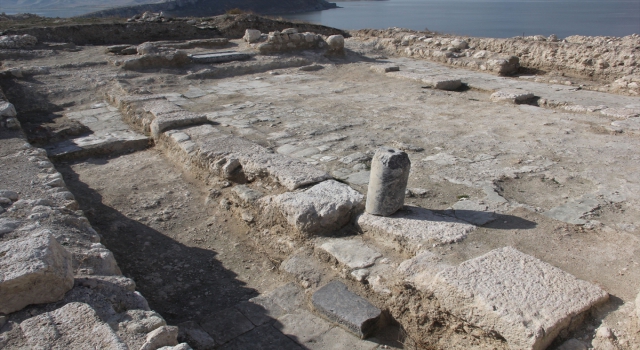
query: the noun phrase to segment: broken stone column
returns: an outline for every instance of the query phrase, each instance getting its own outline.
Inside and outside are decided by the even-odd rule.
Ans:
[[[370,179],[369,183],[365,209],[367,213],[382,216],[389,216],[393,214],[402,207],[404,203],[405,193],[411,165],[408,154],[400,150],[386,147],[381,147],[376,152],[372,161]]]

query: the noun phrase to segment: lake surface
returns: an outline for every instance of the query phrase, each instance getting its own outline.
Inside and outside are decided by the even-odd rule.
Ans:
[[[335,1],[341,8],[322,11],[281,16],[288,19],[297,19],[342,29],[361,29],[365,28],[382,29],[392,27],[398,27],[416,30],[429,30],[443,33],[483,37],[499,37],[504,38],[525,35],[546,35],[555,34],[562,38],[572,35],[607,36],[623,36],[635,33],[640,34],[640,0],[623,1],[593,0],[517,0],[513,1],[501,0],[388,0],[384,1]]]

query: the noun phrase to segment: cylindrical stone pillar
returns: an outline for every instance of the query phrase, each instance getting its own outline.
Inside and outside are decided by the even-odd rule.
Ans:
[[[403,207],[405,194],[411,164],[408,155],[404,152],[396,149],[385,147],[381,147],[376,152],[373,158],[371,166],[371,170],[365,209],[367,213],[382,216],[390,216]]]

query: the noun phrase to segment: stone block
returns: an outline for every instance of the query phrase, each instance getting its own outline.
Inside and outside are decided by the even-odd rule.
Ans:
[[[323,274],[321,265],[319,261],[313,257],[303,253],[298,253],[291,256],[280,265],[280,269],[293,275],[299,280],[306,281],[312,284],[317,285],[320,281]]]
[[[246,29],[245,31],[245,35],[243,36],[243,40],[249,43],[254,43],[260,41],[261,36],[261,32],[259,30],[251,29]]]
[[[238,185],[233,187],[232,191],[244,202],[248,203],[253,202],[259,199],[264,196],[264,194],[245,185]]]
[[[339,229],[348,223],[354,213],[358,212],[362,205],[363,195],[346,185],[333,180],[326,180],[301,192],[289,192],[260,199],[261,205],[268,210],[274,210],[282,215],[290,225],[294,227],[300,232],[306,234],[320,234]]]
[[[527,91],[515,89],[505,89],[503,90],[499,90],[495,92],[490,96],[490,100],[494,102],[507,102],[517,104],[524,103],[534,98],[535,97],[533,93]]]
[[[13,104],[10,103],[5,101],[0,101],[0,117],[14,117],[18,114],[17,113]]]
[[[376,259],[382,256],[381,253],[365,244],[361,239],[355,239],[338,238],[332,239],[320,244],[319,248],[334,257],[339,262],[347,266],[351,269],[362,269],[373,265]]]
[[[178,338],[178,327],[172,326],[162,326],[149,333],[146,337],[146,341],[139,350],[155,350],[163,347],[170,346],[174,346],[178,345],[177,336]]]
[[[214,63],[221,63],[242,60],[246,60],[252,57],[248,54],[239,52],[231,51],[225,52],[208,53],[200,54],[195,54],[190,56],[191,60],[195,63],[205,64]]]
[[[231,307],[211,316],[207,319],[201,322],[202,329],[208,333],[214,340],[216,344],[223,344],[234,338],[251,330],[254,328],[253,323],[238,310],[235,308]]]
[[[383,73],[399,71],[399,66],[379,65],[375,65],[370,67],[371,70],[377,73]]]
[[[361,338],[365,338],[376,330],[382,311],[373,305],[365,299],[349,291],[346,285],[338,281],[332,281],[315,292],[312,297],[312,302],[315,309],[329,319],[338,323]]]
[[[326,40],[326,42],[330,51],[339,52],[341,52],[344,48],[344,37],[341,35],[330,35]]]
[[[500,334],[513,349],[545,349],[564,328],[568,327],[573,319],[594,306],[608,301],[608,294],[598,286],[578,279],[568,273],[510,247],[494,250],[482,256],[464,262],[458,266],[446,269],[436,275],[431,285],[434,294],[445,310],[477,327]]]
[[[21,309],[30,304],[37,304],[53,302],[62,299],[65,293],[73,287],[73,275],[71,254],[64,249],[55,239],[52,233],[46,229],[28,236],[0,243],[0,288],[0,313],[7,314]]]
[[[398,273],[403,276],[405,280],[413,284],[418,290],[425,291],[429,291],[431,282],[439,272],[451,267],[452,266],[442,262],[442,259],[437,255],[428,251],[422,251],[412,258],[401,262],[397,269]]]
[[[86,304],[74,302],[65,305],[57,310],[44,313],[21,322],[20,327],[29,344],[34,349],[103,349],[128,350],[127,346],[115,333],[108,324],[100,320],[95,311]]]
[[[405,250],[412,252],[416,252],[427,246],[459,242],[477,227],[452,217],[421,208],[410,206],[406,206],[401,210],[389,217],[383,217],[364,213],[358,217],[357,222],[362,231],[375,237],[382,243],[393,243]]]
[[[440,78],[435,77],[433,78],[428,78],[422,79],[422,82],[428,85],[432,88],[442,90],[446,90],[450,91],[455,90],[461,87],[462,83],[460,79],[456,79]]]

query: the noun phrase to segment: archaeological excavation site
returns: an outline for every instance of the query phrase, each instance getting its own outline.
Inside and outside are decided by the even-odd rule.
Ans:
[[[135,350],[266,349],[490,349],[627,350],[640,348],[640,37],[527,36],[505,39],[466,37],[397,28],[351,31],[251,14],[166,18],[160,13],[147,13],[127,19],[63,19],[0,15],[0,349],[130,349]]]

